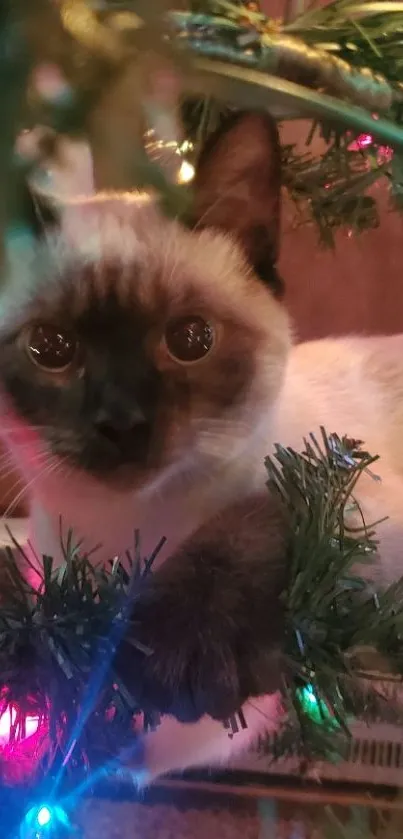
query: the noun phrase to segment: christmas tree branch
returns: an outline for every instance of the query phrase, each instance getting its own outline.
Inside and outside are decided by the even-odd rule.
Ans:
[[[65,559],[61,568],[54,570],[52,560],[46,556],[37,564],[41,569],[41,582],[37,591],[27,581],[27,572],[32,566],[26,551],[14,541],[14,550],[6,549],[2,556],[2,579],[0,621],[0,656],[1,700],[4,706],[17,706],[20,714],[34,713],[47,721],[47,745],[39,772],[54,773],[67,759],[67,766],[74,765],[76,770],[85,774],[87,765],[95,767],[113,756],[133,739],[133,717],[140,709],[113,668],[114,651],[127,630],[133,598],[144,574],[148,574],[159,547],[150,558],[141,559],[138,537],[133,551],[121,560],[115,560],[107,567],[97,565],[95,556],[83,555],[69,532],[61,541]],[[139,644],[142,653],[147,656],[150,652]],[[151,718],[146,718],[144,725],[149,725]]]
[[[212,58],[245,65],[311,89],[324,91],[330,95],[345,99],[355,104],[377,112],[388,112],[393,106],[403,104],[403,91],[398,84],[393,85],[385,76],[367,67],[353,66],[343,59],[318,45],[307,44],[302,38],[289,34],[290,27],[281,29],[263,17],[249,12],[243,8],[223,1],[215,4],[240,23],[237,28],[231,21],[218,20],[214,16],[176,13],[174,19],[179,36],[187,41],[195,53]],[[245,25],[247,21],[256,32],[255,41],[250,30],[248,35]]]
[[[345,744],[351,718],[377,719],[387,716],[395,721],[403,718],[403,707],[382,692],[390,677],[385,671],[375,682],[363,670],[360,649],[377,650],[388,664],[389,674],[402,673],[400,630],[403,617],[403,581],[397,583],[384,592],[376,593],[365,579],[365,567],[376,555],[375,523],[369,527],[364,522],[359,530],[348,528],[348,522],[352,512],[361,514],[353,493],[363,472],[373,476],[372,467],[377,459],[365,453],[355,441],[328,435],[322,430],[321,440],[311,437],[302,453],[278,446],[274,457],[266,460],[270,489],[280,496],[288,511],[290,519],[288,553],[290,565],[290,581],[284,598],[288,611],[286,652],[288,656],[290,680],[284,684],[289,710],[287,726],[275,745],[282,755],[291,749],[305,758],[321,752],[335,752]],[[267,752],[268,743],[263,741],[261,748]],[[363,577],[358,576],[357,566],[362,569]]]
[[[34,93],[27,121],[46,122],[61,131],[88,131],[105,175],[99,180],[102,185],[146,186],[158,192],[170,214],[187,215],[191,194],[188,188],[175,184],[156,161],[147,159],[141,134],[147,108],[150,55],[155,69],[167,67],[177,75],[179,91],[186,97],[198,97],[202,104],[199,114],[212,106],[214,110],[247,107],[269,108],[278,118],[308,117],[330,145],[330,151],[312,160],[318,178],[312,179],[312,166],[305,167],[306,155],[299,160],[297,182],[291,180],[296,167],[291,165],[284,182],[296,207],[295,223],[316,222],[323,243],[333,244],[334,231],[342,226],[358,232],[379,224],[377,201],[367,192],[380,179],[390,186],[394,206],[399,206],[403,187],[401,152],[403,137],[401,122],[403,76],[400,57],[403,8],[401,3],[354,3],[350,0],[337,0],[325,7],[308,10],[289,22],[273,21],[262,14],[255,3],[237,4],[221,0],[205,0],[190,11],[170,11],[167,5],[119,3],[106,2],[95,7],[83,0],[62,0],[57,8],[50,0],[34,0],[26,31],[27,47],[33,51],[35,62],[50,62],[61,68],[70,85],[70,97],[50,101]],[[211,120],[203,120],[192,139],[195,158]],[[115,114],[114,143],[107,129],[112,102]],[[358,133],[364,135],[365,142],[358,146],[360,161],[351,146]],[[122,81],[125,75],[131,80],[132,96]],[[133,118],[128,128],[127,98]],[[114,97],[115,85],[127,91]]]

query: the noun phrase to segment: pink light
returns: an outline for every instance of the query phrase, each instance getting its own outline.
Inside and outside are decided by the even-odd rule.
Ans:
[[[49,726],[47,714],[43,714],[31,706],[31,713],[26,713],[14,702],[7,703],[7,691],[3,689],[0,694],[0,720],[0,774],[2,782],[11,783],[25,783],[33,778],[42,758],[46,753],[49,747]]]
[[[354,141],[349,144],[348,149],[350,151],[359,151],[372,145],[373,139],[372,135],[368,134],[360,134]]]
[[[348,146],[348,151],[354,152],[358,152],[368,148],[372,145],[374,145],[374,139],[372,135],[368,134],[361,134],[353,141]],[[378,166],[383,166],[391,161],[393,157],[393,151],[390,147],[377,145],[375,144],[376,159]]]
[[[24,725],[20,722],[16,723],[18,715],[18,711],[13,705],[9,705],[0,718],[0,746],[3,747],[9,745],[11,740],[18,741],[24,740],[35,734],[38,730],[40,724],[40,720],[39,716],[31,716],[27,715],[24,720]]]
[[[361,151],[374,145],[374,139],[372,135],[368,134],[361,134],[353,141],[348,146],[348,151]],[[375,144],[377,155],[377,161],[379,165],[389,162],[393,156],[393,151],[390,147],[377,145]]]

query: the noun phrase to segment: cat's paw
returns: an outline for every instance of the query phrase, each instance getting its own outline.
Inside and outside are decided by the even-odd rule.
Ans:
[[[131,643],[124,642],[118,654],[117,667],[143,710],[153,710],[172,715],[184,722],[194,722],[206,714],[222,719],[234,712],[243,702],[237,640],[239,634],[230,617],[212,605],[212,591],[201,580],[192,582],[188,576],[178,575],[171,581],[158,574],[143,592],[134,608]],[[149,654],[136,650],[132,643],[133,638],[149,649]]]
[[[195,724],[184,724],[171,716],[164,716],[153,730],[147,732],[130,748],[125,749],[117,758],[112,770],[114,775],[124,782],[134,784],[137,789],[143,789],[159,778],[174,771],[182,771],[190,768],[203,767],[225,766],[232,758],[250,748],[260,735],[272,733],[279,730],[284,720],[284,711],[280,695],[274,694],[257,698],[244,704],[237,716],[243,722],[238,727],[228,727],[206,715]]]
[[[177,555],[168,559],[155,575],[150,575],[134,605],[131,635],[149,648],[149,655],[139,652],[127,638],[118,652],[116,666],[142,709],[155,709],[187,722],[196,721],[206,714],[221,721],[235,713],[247,698],[275,692],[280,685],[281,649],[283,622],[281,598],[286,576],[282,519],[267,497],[249,500],[226,511],[196,534]]]

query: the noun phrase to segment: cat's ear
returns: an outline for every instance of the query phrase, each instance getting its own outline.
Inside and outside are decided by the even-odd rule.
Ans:
[[[198,229],[212,227],[232,234],[239,242],[256,273],[279,296],[282,292],[282,284],[276,272],[276,266],[279,250],[281,193],[281,149],[276,124],[268,114],[263,113],[238,113],[227,118],[216,132],[210,136],[198,160],[194,184],[194,210],[193,223]]]

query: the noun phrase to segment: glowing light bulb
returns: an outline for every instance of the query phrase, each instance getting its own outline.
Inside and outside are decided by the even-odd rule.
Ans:
[[[180,167],[178,174],[178,180],[179,184],[185,184],[190,182],[193,180],[195,173],[195,169],[193,165],[189,162],[185,160],[183,160]]]
[[[313,685],[309,684],[297,690],[297,697],[303,711],[314,723],[337,729],[338,724],[327,704],[318,695]]]
[[[310,703],[317,704],[317,700],[310,686],[308,686],[304,691],[304,698]]]
[[[36,819],[38,826],[43,827],[49,825],[52,820],[52,812],[49,807],[45,806],[41,806],[37,813]]]
[[[17,710],[14,706],[10,705],[8,707],[0,717],[0,746],[9,743],[13,731],[17,740],[25,739],[31,736],[37,732],[39,727],[40,721],[38,716],[33,716],[27,715],[25,718],[25,732],[19,724],[16,731],[15,729],[17,716]]]
[[[42,804],[33,807],[28,811],[21,825],[19,835],[20,839],[43,839],[47,837],[53,836],[56,830],[58,836],[71,836],[74,832],[75,828],[71,823],[67,814],[63,808],[57,804]]]
[[[361,134],[350,143],[348,147],[348,151],[361,151],[366,148],[369,148],[373,143],[373,139],[372,135],[368,134]]]

